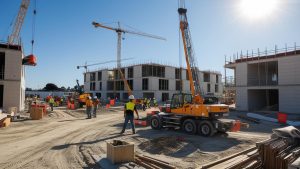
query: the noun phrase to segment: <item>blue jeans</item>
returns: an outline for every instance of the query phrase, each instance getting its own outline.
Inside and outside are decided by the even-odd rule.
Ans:
[[[132,115],[130,115],[126,114],[125,119],[125,121],[123,126],[122,133],[126,131],[125,130],[129,121],[130,121],[131,125],[131,127],[134,134],[135,132],[134,117],[133,113]]]

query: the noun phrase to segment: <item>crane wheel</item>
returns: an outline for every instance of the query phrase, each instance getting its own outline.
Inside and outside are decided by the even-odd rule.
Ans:
[[[198,126],[198,133],[203,136],[207,137],[209,136],[213,136],[215,132],[215,130],[211,122],[210,122],[206,120],[202,121],[201,120]]]
[[[188,119],[184,120],[184,121],[182,125],[182,129],[185,130],[183,131],[189,134],[195,134],[197,131],[197,129],[195,121],[192,119]]]
[[[151,118],[150,122],[151,126],[152,129],[159,130],[162,128],[162,122],[160,117],[156,115],[153,115]]]

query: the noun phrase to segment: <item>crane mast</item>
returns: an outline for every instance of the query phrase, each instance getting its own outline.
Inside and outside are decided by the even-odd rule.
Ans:
[[[9,37],[8,42],[10,44],[18,44],[19,36],[21,29],[23,23],[29,6],[30,2],[30,0],[22,0],[20,8],[15,22],[14,25],[12,33]]]
[[[185,57],[187,66],[188,75],[190,83],[190,86],[191,92],[193,96],[198,95],[200,96],[201,94],[201,89],[200,85],[198,72],[199,72],[197,65],[197,63],[194,52],[192,44],[191,34],[189,28],[189,26],[186,13],[187,13],[187,9],[184,6],[184,1],[180,1],[181,3],[180,7],[181,6],[178,10],[180,22],[180,29],[183,41]]]
[[[120,27],[120,23],[118,21],[118,26],[119,27],[115,28],[101,24],[96,22],[92,22],[92,25],[97,28],[98,27],[104,28],[105,29],[112,30],[116,32],[118,37],[117,44],[117,65],[118,71],[120,74],[122,80],[123,80],[125,87],[128,92],[128,95],[131,95],[132,93],[132,91],[122,71],[121,70],[121,51],[122,33],[127,33],[142,36],[156,39],[165,40],[167,40],[166,39],[162,37],[149,34],[141,32],[136,32],[128,30],[123,29]]]

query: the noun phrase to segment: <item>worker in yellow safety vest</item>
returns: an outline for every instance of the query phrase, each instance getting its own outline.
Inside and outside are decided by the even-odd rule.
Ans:
[[[53,97],[50,97],[49,102],[50,108],[51,106],[51,111],[53,111],[53,107],[55,102]]]
[[[134,97],[135,96],[131,95],[129,97],[129,102],[126,103],[124,107],[124,116],[125,120],[122,131],[121,132],[122,135],[125,131],[125,129],[127,126],[128,121],[130,121],[132,129],[133,134],[135,134],[134,116],[134,112],[136,112],[137,117],[139,120],[139,115],[135,104],[133,103],[134,99]]]

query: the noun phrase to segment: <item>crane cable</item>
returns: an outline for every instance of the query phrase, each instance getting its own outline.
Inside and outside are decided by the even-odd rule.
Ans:
[[[31,53],[33,54],[35,38],[35,27],[36,23],[35,25],[36,20],[35,22],[36,18],[36,12],[37,14],[36,7],[36,0],[34,0],[33,8],[34,6],[33,12],[32,27],[32,33],[31,48]]]

